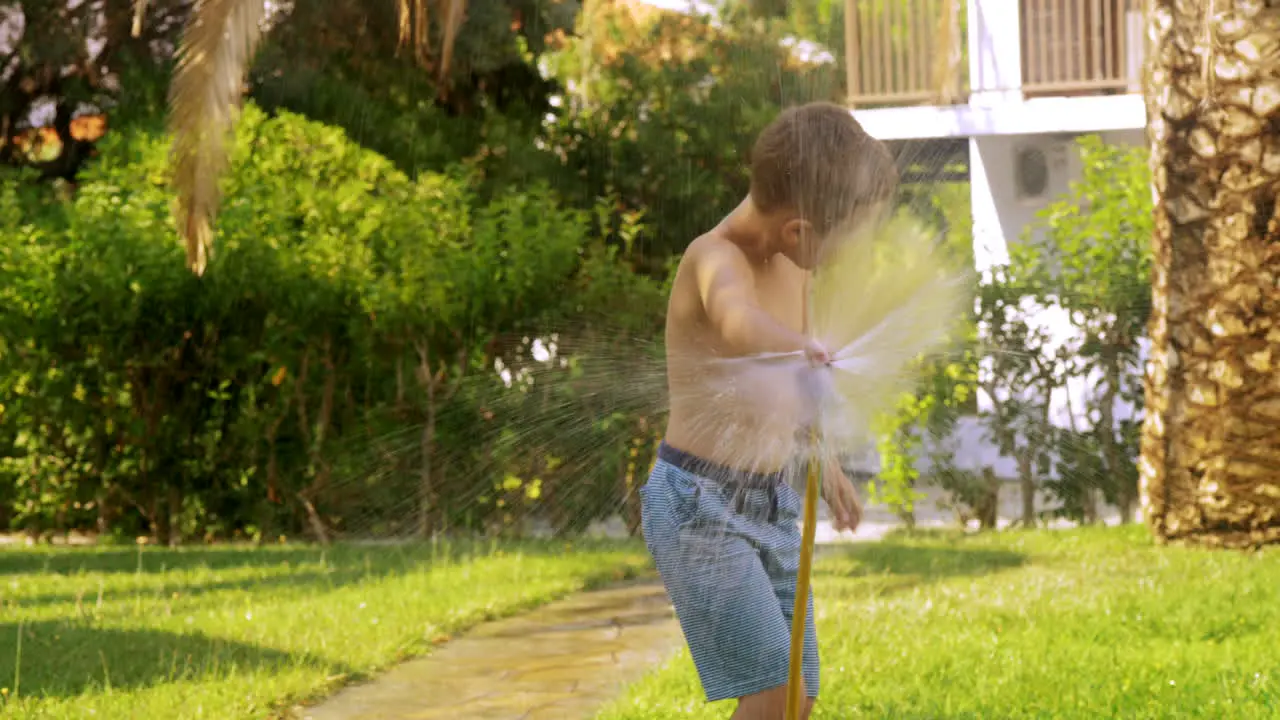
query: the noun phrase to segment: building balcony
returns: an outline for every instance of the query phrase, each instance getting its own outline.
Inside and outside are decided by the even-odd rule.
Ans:
[[[1141,0],[846,0],[846,41],[848,98],[853,107],[949,106],[970,103],[986,106],[992,100],[1109,95],[1140,92],[1144,31]]]
[[[870,2],[847,0],[845,30],[847,65],[848,96],[851,103],[858,107],[959,104],[967,100],[968,70],[964,55],[968,44],[965,40],[965,0],[882,0]]]
[[[1142,0],[1020,0],[1021,26],[1020,51],[1023,95],[1030,97],[1135,93],[1140,91],[1144,43],[1144,27]]]

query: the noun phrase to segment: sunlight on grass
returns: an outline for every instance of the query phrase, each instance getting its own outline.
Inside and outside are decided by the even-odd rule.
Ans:
[[[0,550],[0,716],[19,718],[257,718],[286,716],[290,705],[413,655],[478,622],[518,611],[579,589],[636,574],[648,565],[639,543],[526,543],[396,547],[155,549]]]
[[[888,539],[884,544],[827,549],[816,563],[814,579],[823,666],[821,698],[814,719],[881,718],[910,719],[963,718],[1280,718],[1280,656],[1273,650],[1280,641],[1280,557],[1273,552],[1253,555],[1154,547],[1142,528],[1061,532],[1005,533],[964,539],[945,536]],[[724,719],[732,713],[732,702],[706,706],[686,652],[636,685],[599,720]]]

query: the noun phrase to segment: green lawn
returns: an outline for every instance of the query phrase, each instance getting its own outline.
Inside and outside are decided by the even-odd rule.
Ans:
[[[814,718],[972,719],[1019,718],[1267,718],[1280,718],[1280,553],[1244,554],[1154,547],[1141,527],[1128,529],[999,534],[972,538],[892,539],[881,544],[827,550],[814,566],[824,690]],[[704,704],[687,653],[635,686],[599,719],[728,718],[733,703]]]
[[[295,703],[427,649],[456,631],[497,616],[509,614],[586,586],[635,574],[648,565],[639,543],[575,543],[570,553],[565,543],[529,543],[500,545],[312,548],[302,547],[182,549],[0,549],[0,716],[7,718],[210,718],[218,720],[281,717]]]

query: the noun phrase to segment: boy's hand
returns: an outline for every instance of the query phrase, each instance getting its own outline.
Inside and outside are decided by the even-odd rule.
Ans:
[[[827,471],[823,480],[822,494],[832,512],[834,528],[838,531],[844,530],[855,531],[862,520],[863,508],[854,486],[837,463],[832,462],[827,465]]]
[[[812,367],[819,367],[831,364],[831,356],[827,349],[818,341],[814,339],[807,339],[803,350],[806,358]]]

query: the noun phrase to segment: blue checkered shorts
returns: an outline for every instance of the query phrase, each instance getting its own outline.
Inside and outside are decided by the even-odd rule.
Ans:
[[[643,534],[677,615],[709,702],[747,696],[787,684],[790,638],[801,537],[797,524],[802,500],[779,473],[768,475],[729,470],[663,444],[642,495]],[[819,690],[819,662],[812,596],[810,592],[804,643],[803,674],[808,697],[816,697]]]

